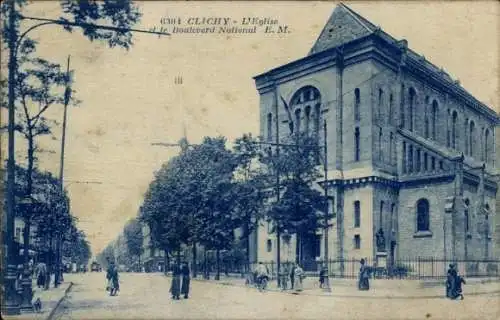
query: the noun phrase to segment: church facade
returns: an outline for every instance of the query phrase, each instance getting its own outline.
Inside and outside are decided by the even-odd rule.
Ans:
[[[374,258],[384,254],[389,262],[399,259],[425,257],[478,260],[499,258],[499,251],[495,244],[500,230],[500,218],[496,213],[497,182],[495,134],[500,118],[498,114],[475,98],[445,72],[408,47],[407,41],[395,39],[341,3],[335,9],[316,42],[306,57],[275,68],[254,78],[260,98],[260,136],[272,142],[276,141],[277,130],[281,138],[289,133],[289,121],[293,121],[294,131],[314,134],[321,144],[327,143],[328,173],[327,184],[330,208],[334,215],[328,234],[329,259],[347,259]],[[251,243],[254,261],[277,261],[276,236],[270,233],[270,227],[265,222],[254,234]],[[324,256],[324,230],[317,230],[317,236],[302,250],[304,259],[321,260]],[[295,244],[293,238],[281,241],[281,261],[295,261]],[[327,136],[324,142],[323,121],[327,124]],[[289,106],[290,117],[283,103]]]

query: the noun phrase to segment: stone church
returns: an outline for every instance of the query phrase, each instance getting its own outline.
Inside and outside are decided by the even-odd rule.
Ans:
[[[407,41],[396,39],[343,4],[338,4],[308,55],[254,77],[260,100],[260,136],[274,143],[278,130],[280,138],[290,134],[288,121],[293,121],[294,130],[314,134],[323,145],[323,121],[327,123],[328,190],[330,210],[334,215],[328,234],[328,259],[352,259],[385,257],[387,264],[399,259],[425,258],[471,260],[498,259],[499,252],[494,243],[500,229],[500,218],[495,213],[498,179],[496,168],[495,131],[500,119],[497,113],[475,98],[443,70],[410,49]],[[254,234],[251,244],[254,261],[277,261],[276,236],[270,233],[270,226],[264,223]],[[301,263],[324,258],[324,230],[317,230],[317,237],[301,249]],[[281,261],[295,261],[294,237],[287,241],[281,241]]]

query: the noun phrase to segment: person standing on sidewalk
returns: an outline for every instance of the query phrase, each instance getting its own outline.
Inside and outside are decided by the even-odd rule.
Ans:
[[[37,278],[37,284],[38,288],[44,288],[45,286],[47,274],[47,267],[45,263],[43,262],[39,262],[36,267],[35,269],[35,273]]]
[[[295,267],[294,272],[294,282],[295,280],[294,287],[296,292],[299,292],[303,290],[303,280],[305,277],[304,271],[303,270],[298,263]]]
[[[172,294],[172,299],[177,300],[181,299],[180,298],[180,281],[181,272],[180,268],[178,264],[177,264],[173,267],[172,280],[170,290],[171,296]]]
[[[295,285],[295,264],[293,263],[292,262],[290,270],[290,274],[289,277],[290,275],[291,286],[291,290],[293,290]]]
[[[189,295],[190,277],[190,270],[187,263],[185,261],[182,265],[181,269],[182,279],[181,294],[184,295],[184,299],[188,299]]]

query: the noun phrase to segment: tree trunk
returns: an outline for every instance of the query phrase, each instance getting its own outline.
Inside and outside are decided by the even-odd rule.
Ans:
[[[218,248],[216,251],[216,275],[215,280],[220,280],[220,251]]]
[[[197,249],[196,242],[193,242],[192,254],[193,254],[192,272],[193,279],[197,277]]]
[[[299,264],[300,264],[301,260],[300,262],[301,243],[301,238],[299,234],[297,232],[296,235],[296,253],[295,262]]]
[[[210,277],[209,275],[208,262],[208,257],[206,247],[204,250],[204,276],[207,281]]]
[[[179,250],[177,252],[177,257],[176,261],[177,265],[180,265],[181,257],[181,250],[179,247]]]
[[[165,249],[164,251],[165,269],[164,267],[165,274],[167,274],[170,268],[170,259],[168,250]]]

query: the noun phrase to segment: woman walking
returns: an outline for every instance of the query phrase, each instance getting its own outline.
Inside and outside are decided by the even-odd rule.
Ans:
[[[358,289],[361,290],[369,290],[369,277],[370,271],[369,267],[365,265],[365,259],[361,259],[360,263],[361,265],[359,273]]]
[[[181,294],[184,295],[184,299],[188,299],[189,295],[190,277],[190,270],[187,263],[183,263],[181,270],[182,278]]]
[[[172,299],[177,300],[181,299],[180,298],[180,281],[181,271],[179,265],[176,264],[173,269],[173,274],[172,281],[170,289],[170,292],[172,296]]]
[[[294,282],[295,280],[294,287],[296,292],[299,292],[303,290],[303,278],[305,277],[303,269],[301,268],[299,264],[297,264],[294,270]]]
[[[118,270],[114,263],[115,262],[111,262],[107,270],[107,273],[106,277],[108,281],[108,288],[110,292],[110,296],[115,296],[119,290],[119,279]]]

